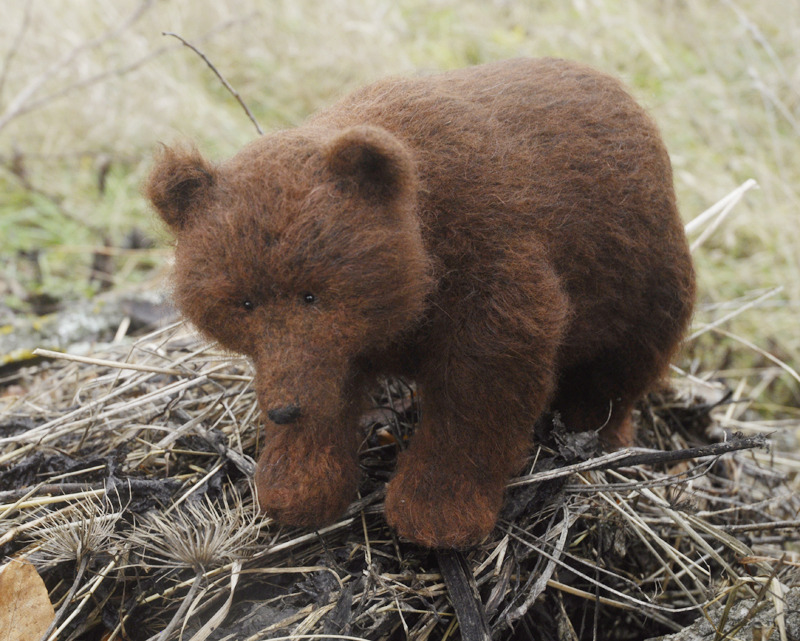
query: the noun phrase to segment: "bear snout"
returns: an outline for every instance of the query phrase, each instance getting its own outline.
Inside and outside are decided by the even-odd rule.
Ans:
[[[286,406],[272,409],[267,411],[268,418],[274,423],[278,425],[283,425],[293,423],[300,417],[301,411],[299,405],[295,404],[291,404]]]

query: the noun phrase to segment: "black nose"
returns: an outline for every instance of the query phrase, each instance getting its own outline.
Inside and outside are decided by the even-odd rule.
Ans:
[[[270,420],[276,424],[281,425],[293,423],[300,417],[300,408],[297,404],[292,404],[287,406],[270,410],[267,413]]]

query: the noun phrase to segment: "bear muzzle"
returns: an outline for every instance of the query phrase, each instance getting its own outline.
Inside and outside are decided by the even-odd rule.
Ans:
[[[278,425],[284,425],[294,423],[300,417],[301,411],[299,405],[295,404],[291,404],[286,406],[272,409],[267,411],[268,418],[274,423]]]

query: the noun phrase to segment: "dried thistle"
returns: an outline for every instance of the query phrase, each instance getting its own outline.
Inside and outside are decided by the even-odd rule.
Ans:
[[[144,516],[141,524],[128,539],[134,546],[142,548],[141,557],[152,566],[170,569],[190,568],[200,572],[246,558],[250,555],[260,531],[261,520],[252,501],[245,502],[236,492],[231,502],[224,496],[222,506],[215,505],[207,498],[189,503],[171,513],[153,511]]]
[[[101,552],[106,552],[113,548],[112,537],[118,520],[122,517],[122,512],[109,512],[107,506],[91,497],[89,500],[73,503],[66,507],[53,512],[50,518],[46,518],[35,528],[31,531],[30,536],[37,546],[30,558],[35,564],[47,566],[62,562],[71,561],[81,562]]]

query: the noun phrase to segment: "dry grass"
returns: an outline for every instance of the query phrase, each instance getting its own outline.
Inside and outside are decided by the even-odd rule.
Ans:
[[[238,90],[266,130],[291,125],[353,87],[386,74],[431,71],[519,55],[553,55],[581,59],[623,77],[659,120],[672,155],[681,207],[688,220],[750,178],[760,187],[747,193],[733,215],[696,255],[701,283],[700,319],[707,322],[725,314],[729,302],[750,299],[777,286],[782,291],[724,327],[799,367],[800,339],[795,320],[800,312],[800,226],[796,224],[800,202],[800,50],[800,5],[790,0],[705,0],[687,3],[652,0],[580,0],[531,3],[500,0],[358,0],[243,0],[239,3],[127,0],[107,6],[89,3],[72,6],[33,1],[8,3],[0,27],[0,191],[0,253],[42,248],[43,289],[72,291],[89,276],[86,246],[97,246],[106,235],[118,245],[133,225],[157,236],[161,234],[137,192],[156,142],[192,138],[213,158],[231,154],[256,133],[254,127],[198,56],[160,33],[172,30],[200,47]],[[697,356],[707,367],[764,365],[750,350],[738,351],[730,339],[709,335]],[[4,290],[13,292],[15,278],[29,289],[36,284],[25,263],[10,255]],[[797,405],[800,391],[777,380],[771,392],[778,403]],[[104,193],[98,194],[96,181],[111,161]],[[22,184],[12,171],[25,172]]]
[[[128,0],[111,4],[9,3],[0,26],[0,252],[5,263],[0,292],[13,303],[24,289],[64,292],[88,279],[90,251],[108,235],[116,245],[134,225],[159,235],[137,192],[155,142],[191,137],[213,157],[231,154],[255,134],[252,124],[199,58],[160,32],[174,31],[200,47],[239,91],[265,129],[289,126],[356,85],[389,73],[431,71],[518,55],[555,55],[580,59],[622,76],[658,119],[671,152],[679,197],[687,219],[724,201],[692,235],[701,286],[701,303],[683,361],[675,368],[677,395],[653,397],[639,409],[641,443],[656,451],[677,450],[736,431],[771,435],[772,447],[679,462],[598,469],[591,462],[568,476],[551,476],[584,449],[543,437],[525,475],[512,484],[508,509],[491,538],[465,555],[496,638],[636,639],[679,628],[716,600],[778,600],[784,587],[798,584],[800,341],[796,320],[800,306],[800,164],[800,4],[786,0],[677,2],[618,0],[543,2],[278,0],[231,3]],[[388,382],[375,398],[382,410],[365,417],[362,497],[341,521],[320,532],[290,530],[255,515],[249,482],[259,438],[258,414],[246,361],[231,360],[177,326],[132,342],[99,347],[94,362],[56,360],[1,375],[0,387],[0,553],[28,556],[37,563],[57,607],[59,639],[186,639],[273,638],[456,639],[460,634],[436,555],[396,540],[381,517],[382,486],[391,472],[396,444],[413,430],[411,387]],[[160,261],[162,254],[150,251],[118,257],[117,283],[125,283],[140,259]],[[34,277],[17,250],[42,250]],[[735,190],[754,178],[759,188]]]
[[[38,565],[60,613],[53,635],[63,639],[125,639],[262,639],[266,638],[453,639],[461,637],[436,555],[396,539],[381,517],[383,486],[391,471],[397,443],[413,430],[413,387],[388,381],[375,395],[376,408],[364,417],[361,497],[340,521],[318,532],[286,529],[256,514],[249,480],[261,429],[247,361],[233,360],[175,325],[125,345],[110,345],[96,358],[48,361],[14,375],[29,393],[6,400],[0,443],[0,547],[4,554],[28,557]],[[502,520],[491,537],[463,557],[476,583],[495,639],[552,638],[564,625],[574,627],[573,639],[639,639],[681,627],[726,593],[769,599],[765,584],[779,590],[798,583],[799,456],[790,447],[790,431],[775,439],[769,450],[750,450],[649,465],[626,463],[618,453],[581,460],[592,452],[591,445],[559,432],[557,416],[539,423],[539,444],[524,475],[512,482]],[[781,432],[779,425],[757,421],[723,401],[723,386],[698,373],[676,378],[679,393],[654,396],[640,406],[641,456],[687,447],[733,429],[753,434]],[[207,621],[216,617],[219,630],[209,637]]]
[[[340,521],[317,532],[284,528],[256,513],[250,482],[261,428],[248,362],[220,352],[176,324],[129,343],[111,344],[92,357],[69,356],[10,374],[2,383],[20,391],[5,396],[0,443],[0,550],[35,561],[60,609],[50,638],[87,639],[106,631],[106,639],[183,639],[344,638],[377,640],[463,638],[443,570],[448,558],[398,540],[382,520],[382,495],[399,444],[413,432],[414,387],[389,380],[375,393],[375,409],[365,415],[360,497]],[[571,639],[639,639],[681,628],[698,615],[713,612],[723,630],[729,609],[706,610],[716,601],[750,598],[765,607],[799,584],[800,468],[795,419],[763,420],[753,409],[773,379],[783,375],[800,383],[798,373],[781,361],[759,371],[760,387],[750,388],[747,375],[723,385],[713,372],[676,370],[675,391],[651,396],[638,410],[641,449],[598,455],[591,438],[570,436],[560,428],[557,415],[537,423],[537,446],[524,473],[509,485],[509,497],[498,527],[483,544],[457,557],[478,592],[486,623],[495,639],[549,639],[561,632]],[[721,456],[721,445],[689,456],[686,447],[731,438],[734,431],[773,438],[769,450],[740,450]],[[698,240],[741,194],[735,191],[689,227]],[[715,328],[696,323],[690,342]],[[753,301],[727,313],[747,313]]]

